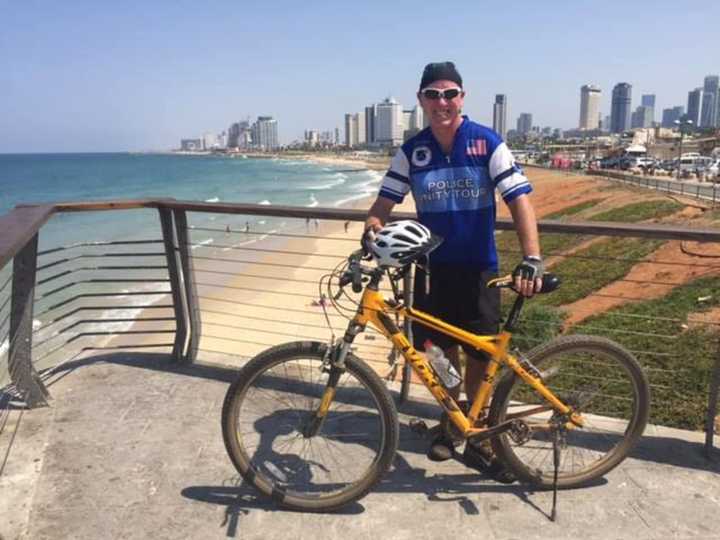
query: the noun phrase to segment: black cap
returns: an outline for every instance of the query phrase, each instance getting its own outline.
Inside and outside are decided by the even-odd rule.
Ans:
[[[455,82],[462,88],[462,79],[453,62],[448,61],[446,62],[430,63],[425,66],[420,85],[421,90],[437,80],[449,80]]]

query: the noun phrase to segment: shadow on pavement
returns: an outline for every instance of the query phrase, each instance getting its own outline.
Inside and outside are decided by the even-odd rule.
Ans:
[[[144,369],[230,383],[235,379],[238,368],[217,364],[198,362],[187,364],[178,363],[166,354],[146,353],[112,352],[70,361],[54,369],[46,382],[49,387],[54,383],[80,368],[100,363],[111,363]],[[630,456],[635,459],[710,472],[720,473],[720,452],[714,451],[715,459],[709,460],[704,456],[704,445],[700,442],[684,440],[679,438],[645,435]],[[401,450],[425,454],[426,447],[414,445],[406,448],[403,440],[420,439],[418,435],[406,429],[407,425],[402,416],[407,416],[433,420],[439,418],[439,408],[435,403],[412,400],[397,406],[401,417]],[[4,407],[12,407],[6,400]]]

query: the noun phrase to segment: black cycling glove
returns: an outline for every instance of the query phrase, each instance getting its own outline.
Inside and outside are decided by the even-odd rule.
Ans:
[[[370,247],[374,241],[376,237],[375,232],[372,228],[369,228],[364,231],[360,241],[364,256],[368,256],[372,253]]]
[[[532,256],[525,256],[520,264],[517,265],[512,274],[515,277],[519,276],[523,279],[532,280],[536,278],[542,278],[544,272],[544,268],[542,260],[540,257]]]

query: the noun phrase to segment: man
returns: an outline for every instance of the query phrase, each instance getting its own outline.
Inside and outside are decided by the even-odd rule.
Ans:
[[[528,196],[532,188],[508,148],[497,133],[461,115],[465,95],[460,74],[452,62],[430,63],[425,67],[417,96],[430,125],[403,145],[394,157],[382,183],[379,195],[369,211],[365,226],[366,233],[382,228],[396,203],[400,203],[408,192],[412,191],[419,221],[445,240],[431,255],[429,263],[429,291],[425,295],[424,278],[415,281],[416,301],[418,306],[450,323],[477,333],[492,334],[499,331],[500,311],[499,290],[486,288],[486,282],[496,276],[498,264],[494,240],[496,208],[494,195],[497,190],[509,208],[514,221],[524,256],[514,271],[516,289],[528,298],[541,289],[543,270],[535,215]],[[489,472],[501,481],[513,481],[512,476],[494,459],[488,445],[466,444],[464,455],[466,464]],[[467,357],[465,388],[468,398],[475,397],[487,360],[479,351],[465,349]],[[441,334],[418,328],[418,341],[427,337],[444,349],[450,360],[459,368],[457,343]],[[431,445],[428,455],[433,460],[450,459],[454,444],[448,434],[441,434]]]

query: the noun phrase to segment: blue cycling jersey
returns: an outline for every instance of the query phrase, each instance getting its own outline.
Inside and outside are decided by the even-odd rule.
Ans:
[[[419,221],[446,240],[431,255],[432,263],[459,264],[479,269],[497,271],[498,262],[494,238],[496,213],[495,190],[499,192],[506,204],[522,194],[531,192],[532,188],[520,167],[516,164],[510,151],[499,135],[492,130],[463,117],[463,121],[456,132],[451,153],[445,154],[428,127],[403,144],[394,157],[382,183],[379,195],[400,204],[408,192],[412,191],[416,206]]]

